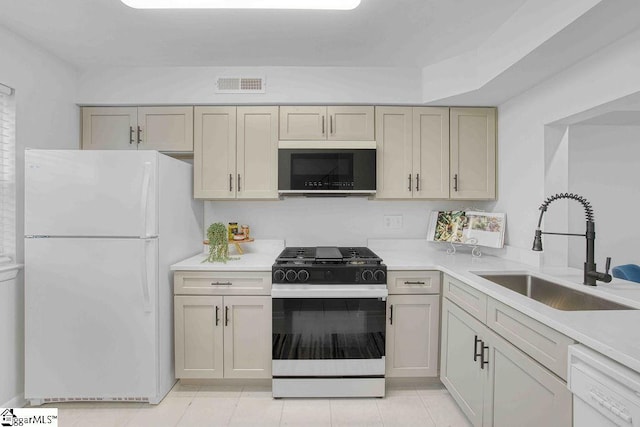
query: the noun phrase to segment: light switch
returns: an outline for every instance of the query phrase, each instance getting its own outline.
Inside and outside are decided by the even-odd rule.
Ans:
[[[389,229],[401,229],[403,225],[403,216],[401,215],[384,215],[383,219],[384,223],[384,228]]]

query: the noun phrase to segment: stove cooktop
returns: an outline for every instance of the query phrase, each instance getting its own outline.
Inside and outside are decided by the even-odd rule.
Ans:
[[[272,283],[327,284],[386,284],[386,266],[382,263],[382,259],[369,249],[365,247],[287,247],[277,258],[272,268]]]

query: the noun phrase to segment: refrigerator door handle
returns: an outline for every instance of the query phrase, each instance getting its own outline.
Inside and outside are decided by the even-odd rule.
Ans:
[[[150,242],[149,240],[143,240],[142,243],[143,246],[141,264],[141,278],[143,297],[143,305],[145,313],[151,313],[150,289],[149,284],[147,256],[147,247]]]
[[[150,237],[147,231],[148,221],[148,198],[150,189],[151,177],[151,162],[144,162],[144,170],[140,203],[141,209],[141,222],[142,230],[140,236],[142,238]]]

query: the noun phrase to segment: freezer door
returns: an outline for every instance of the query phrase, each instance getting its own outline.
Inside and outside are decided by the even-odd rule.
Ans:
[[[158,394],[157,373],[158,347],[157,324],[159,314],[157,308],[157,259],[158,239],[135,239],[39,238],[25,240],[25,395],[27,399],[61,398],[74,399],[153,398]]]
[[[157,235],[157,171],[158,153],[153,152],[58,150],[25,150],[25,235],[70,236],[134,236],[145,237]]]

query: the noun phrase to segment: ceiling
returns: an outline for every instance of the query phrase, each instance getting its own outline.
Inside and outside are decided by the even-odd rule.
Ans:
[[[3,0],[0,4],[0,24],[79,68],[106,66],[336,66],[359,67],[422,67],[476,48],[485,40],[523,4],[524,0],[363,0],[357,9],[350,11],[229,10],[138,10],[127,7],[118,0]]]

